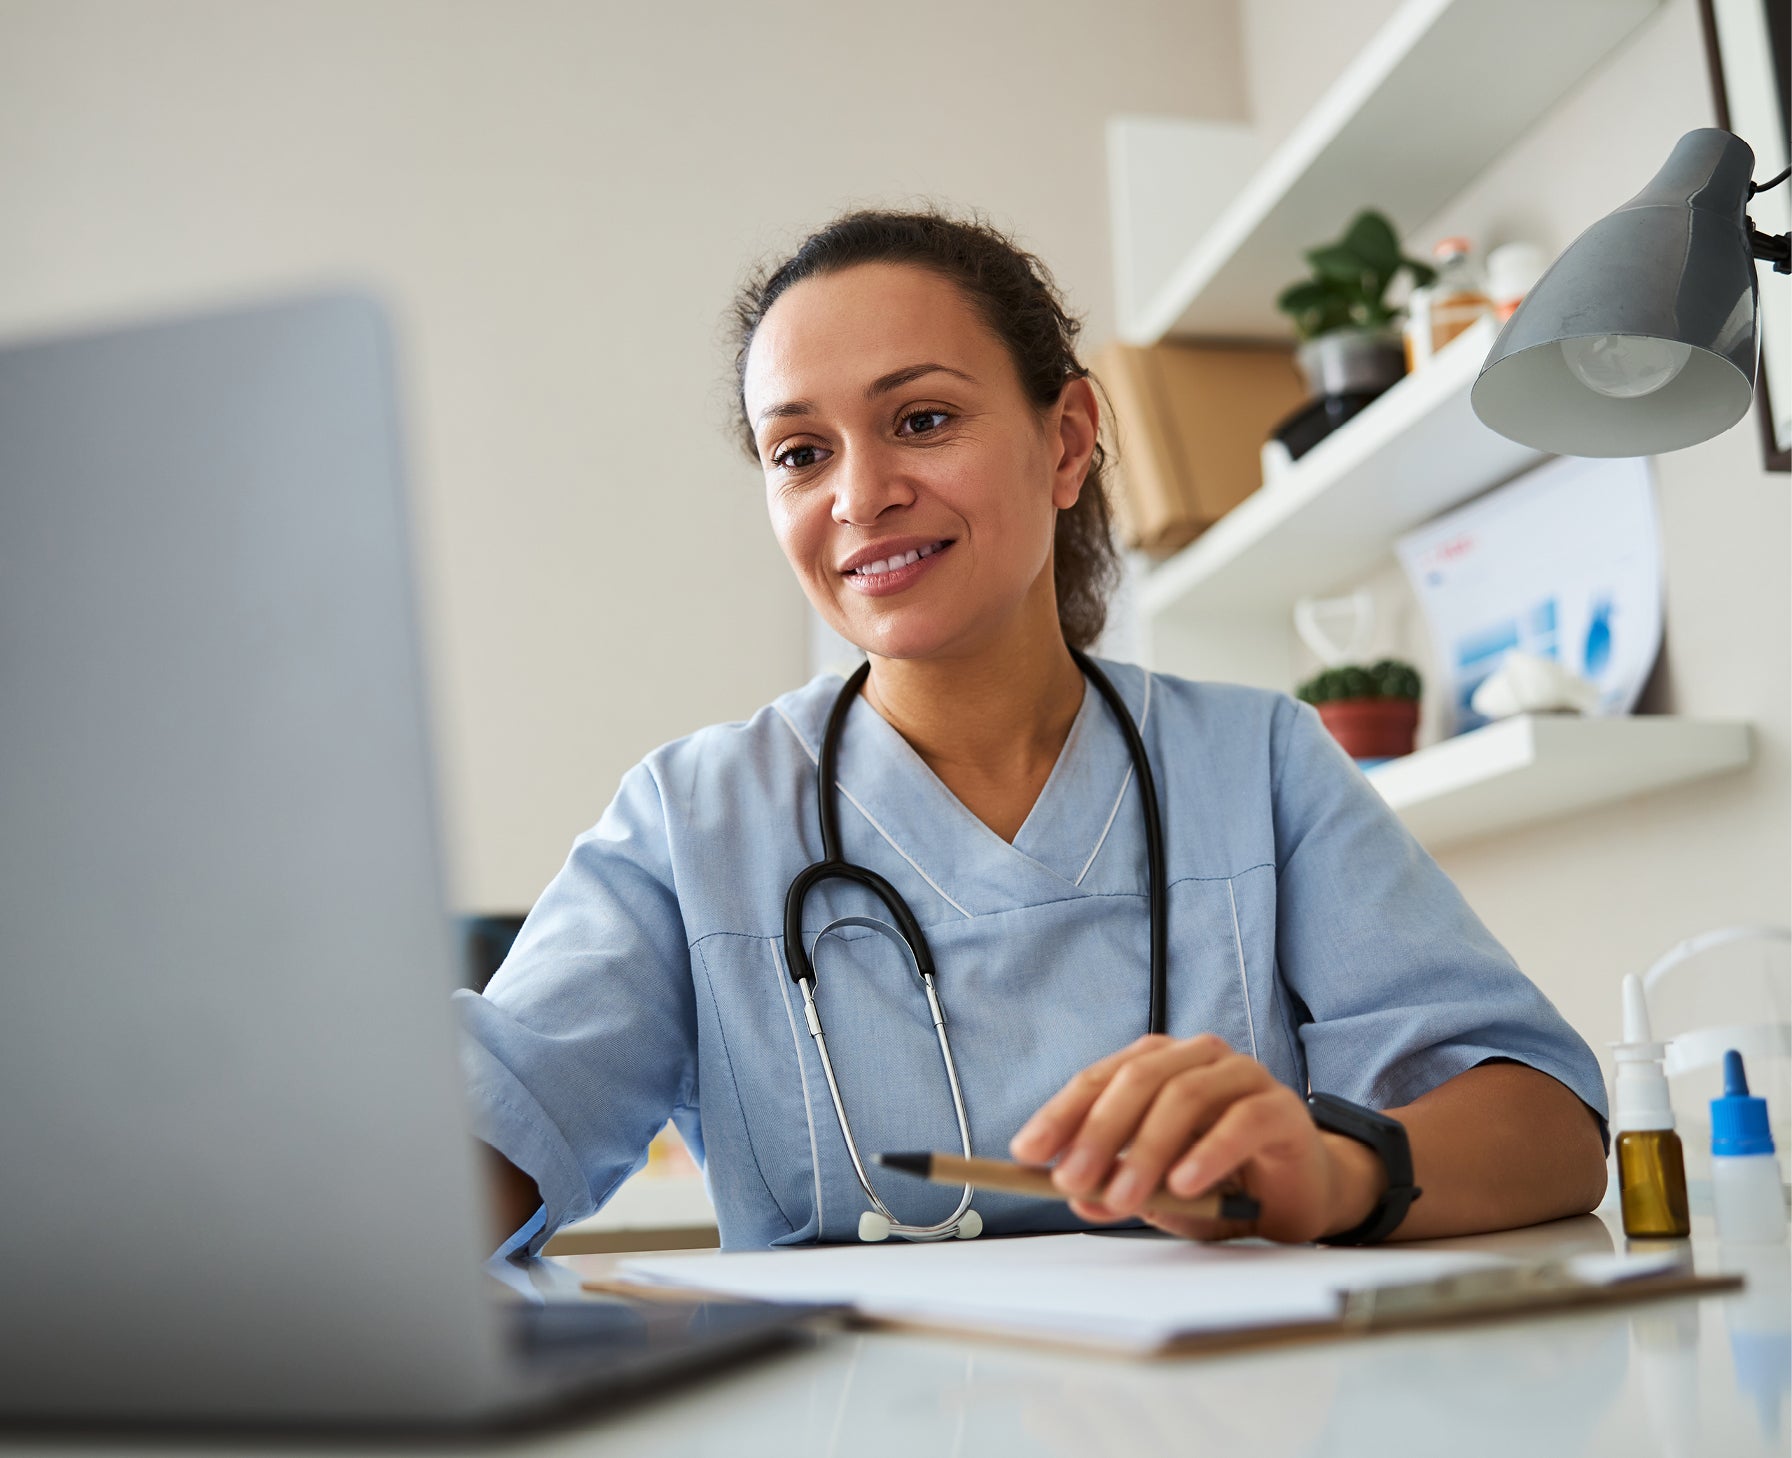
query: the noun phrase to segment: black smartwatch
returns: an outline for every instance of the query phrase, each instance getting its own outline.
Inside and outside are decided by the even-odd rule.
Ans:
[[[1389,1182],[1376,1205],[1364,1222],[1348,1230],[1319,1238],[1319,1243],[1335,1245],[1365,1245],[1382,1241],[1400,1225],[1412,1203],[1423,1193],[1413,1182],[1413,1170],[1408,1135],[1402,1123],[1381,1113],[1328,1094],[1315,1093],[1306,1102],[1317,1128],[1350,1138],[1368,1146],[1380,1158]]]

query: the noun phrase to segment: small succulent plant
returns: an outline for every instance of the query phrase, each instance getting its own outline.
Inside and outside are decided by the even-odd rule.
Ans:
[[[1367,667],[1349,665],[1326,669],[1301,684],[1296,691],[1296,698],[1311,704],[1373,698],[1419,700],[1422,687],[1420,675],[1413,666],[1397,660],[1385,659]]]

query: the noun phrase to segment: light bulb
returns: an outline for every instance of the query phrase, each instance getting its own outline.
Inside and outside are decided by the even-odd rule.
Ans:
[[[1691,356],[1691,346],[1680,342],[1638,335],[1609,335],[1562,340],[1561,349],[1571,371],[1589,389],[1613,399],[1633,399],[1659,391],[1676,378]]]

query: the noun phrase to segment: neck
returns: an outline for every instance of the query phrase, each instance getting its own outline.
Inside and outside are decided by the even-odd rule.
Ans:
[[[1083,700],[1084,679],[1058,629],[1054,615],[1050,633],[1031,632],[960,657],[906,661],[873,656],[865,697],[948,785],[963,775],[1016,785],[1042,781],[1056,761]]]

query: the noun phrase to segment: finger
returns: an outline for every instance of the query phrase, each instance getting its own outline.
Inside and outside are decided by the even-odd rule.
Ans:
[[[1010,1156],[1023,1162],[1045,1163],[1055,1156],[1080,1125],[1089,1108],[1121,1065],[1143,1053],[1173,1042],[1164,1034],[1147,1034],[1077,1073],[1023,1125],[1010,1142]]]
[[[1100,1199],[1112,1210],[1132,1214],[1161,1186],[1172,1163],[1189,1151],[1197,1136],[1209,1130],[1229,1106],[1274,1082],[1266,1067],[1247,1057],[1235,1054],[1209,1064],[1177,1072],[1163,1084],[1134,1133]]]
[[[1202,1066],[1230,1055],[1231,1049],[1216,1035],[1207,1034],[1142,1052],[1116,1070],[1088,1110],[1052,1175],[1057,1188],[1069,1194],[1091,1195],[1107,1178],[1115,1156],[1132,1138],[1137,1127],[1168,1078],[1187,1068]]]
[[[1255,1233],[1254,1222],[1239,1220],[1206,1219],[1170,1214],[1144,1213],[1139,1217],[1152,1226],[1183,1238],[1204,1241],[1218,1241],[1249,1236]]]
[[[1296,1094],[1279,1084],[1234,1102],[1171,1170],[1165,1183],[1175,1195],[1196,1197],[1229,1176],[1267,1148],[1285,1141],[1299,1122],[1302,1134],[1311,1128],[1311,1120]]]
[[[1091,1223],[1104,1224],[1131,1217],[1124,1216],[1114,1213],[1098,1200],[1090,1199],[1072,1199],[1066,1202],[1070,1209],[1078,1218]]]

